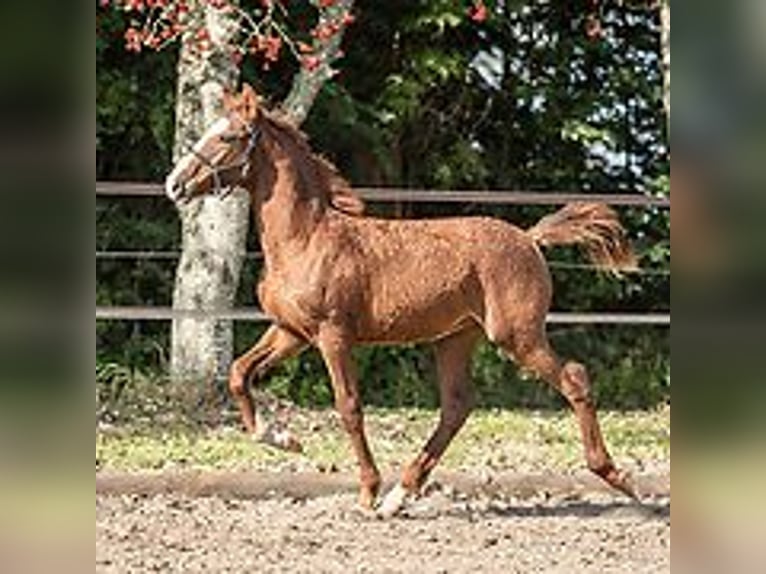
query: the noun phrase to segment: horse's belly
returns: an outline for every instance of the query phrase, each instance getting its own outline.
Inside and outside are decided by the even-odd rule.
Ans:
[[[396,344],[415,343],[435,341],[454,333],[461,331],[471,325],[475,324],[475,320],[469,315],[464,315],[449,321],[445,321],[438,324],[409,322],[399,326],[391,327],[387,325],[377,329],[372,329],[361,333],[357,338],[357,342],[365,344]]]
[[[406,287],[402,287],[389,300],[379,299],[371,304],[368,316],[361,318],[361,324],[356,337],[362,342],[396,343],[434,340],[464,328],[473,321],[472,314],[464,293],[456,290],[447,290],[422,296],[416,292],[408,292]]]

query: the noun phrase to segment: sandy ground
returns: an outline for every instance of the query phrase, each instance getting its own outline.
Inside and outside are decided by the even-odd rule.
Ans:
[[[96,481],[96,573],[147,572],[380,573],[601,572],[669,572],[670,524],[669,477],[638,477],[645,501],[641,507],[603,488],[588,477],[438,475],[424,496],[412,502],[403,514],[386,522],[356,511],[352,476],[276,474],[266,476],[207,474],[133,476],[100,473]]]

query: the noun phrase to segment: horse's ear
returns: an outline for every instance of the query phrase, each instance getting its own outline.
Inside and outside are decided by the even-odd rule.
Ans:
[[[232,110],[236,107],[237,103],[237,97],[229,88],[224,86],[222,96],[222,104],[224,109],[228,112]]]
[[[258,118],[259,112],[260,98],[252,87],[248,84],[244,82],[242,89],[241,98],[241,102],[244,118],[248,122],[253,122]]]

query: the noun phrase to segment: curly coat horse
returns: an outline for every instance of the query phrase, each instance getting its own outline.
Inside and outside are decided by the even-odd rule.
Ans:
[[[312,153],[305,136],[287,120],[262,108],[255,92],[246,84],[240,94],[224,96],[225,114],[206,132],[190,153],[179,161],[166,180],[167,195],[177,201],[241,186],[248,189],[264,255],[265,271],[258,287],[259,302],[273,322],[259,341],[232,364],[229,384],[247,432],[258,433],[258,420],[249,391],[249,381],[258,380],[270,367],[310,345],[319,349],[330,375],[337,407],[360,467],[360,506],[374,509],[381,480],[365,435],[359,385],[351,350],[356,345],[429,341],[434,343],[441,405],[439,424],[419,454],[404,469],[399,482],[376,509],[384,516],[395,514],[422,485],[473,408],[468,363],[482,333],[524,369],[534,373],[560,391],[577,414],[588,468],[616,489],[635,497],[628,474],[618,471],[607,450],[601,434],[585,367],[574,361],[562,362],[550,347],[544,327],[553,287],[540,246],[581,243],[597,265],[615,271],[632,267],[635,259],[615,212],[601,203],[572,203],[526,230],[486,216],[415,220],[392,220],[363,216],[364,205],[330,163]]]

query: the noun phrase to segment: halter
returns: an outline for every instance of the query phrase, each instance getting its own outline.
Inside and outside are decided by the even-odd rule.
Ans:
[[[214,189],[213,194],[220,198],[226,197],[236,185],[242,182],[246,176],[249,170],[252,159],[251,154],[254,150],[262,131],[254,125],[250,125],[248,132],[248,140],[245,148],[238,159],[222,166],[217,166],[207,157],[200,152],[192,148],[191,152],[198,160],[210,170],[214,185]],[[222,173],[235,168],[240,169],[240,176],[238,180],[232,183],[225,188],[221,184],[221,175]]]

